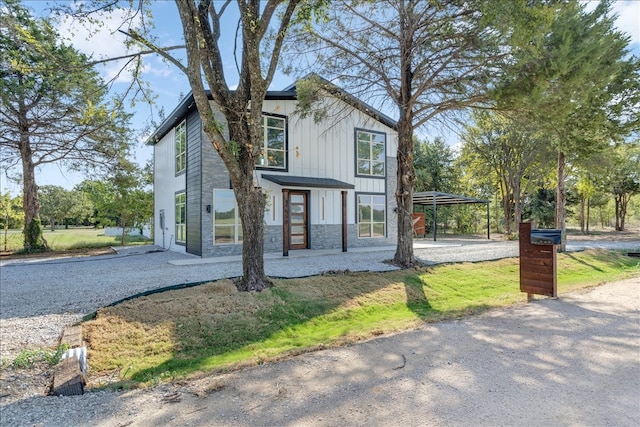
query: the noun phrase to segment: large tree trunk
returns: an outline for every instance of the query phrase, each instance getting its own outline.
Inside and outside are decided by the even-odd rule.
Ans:
[[[243,268],[243,276],[238,286],[240,290],[249,291],[260,291],[270,286],[270,282],[266,277],[264,271],[264,221],[265,197],[260,188],[253,188],[252,183],[251,186],[244,186],[235,190],[238,203],[238,207],[243,229],[243,248],[242,252]]]
[[[35,181],[35,167],[32,158],[32,152],[28,136],[25,131],[20,138],[20,149],[23,172],[23,189],[24,227],[23,231],[24,239],[24,248],[27,252],[32,251],[38,251],[47,249],[47,245],[42,233],[42,226],[40,222],[39,215],[38,187]]]
[[[413,137],[412,126],[408,120],[401,118],[398,123],[397,180],[397,188],[395,193],[397,206],[397,246],[395,255],[393,260],[393,264],[403,267],[413,266],[415,262],[413,250],[413,221],[412,217],[413,207],[413,187],[416,181],[413,159]]]
[[[400,40],[400,83],[398,104],[399,108],[397,162],[397,186],[395,195],[397,206],[397,249],[392,263],[402,267],[409,267],[415,264],[413,248],[413,190],[416,180],[413,158],[414,149],[413,134],[413,111],[412,90],[413,78],[412,65],[414,40],[412,30],[414,17],[410,10],[406,10],[401,2],[399,12]]]
[[[620,204],[619,195],[616,194],[614,197],[615,205],[615,225],[614,230],[618,231],[620,227],[620,220],[619,216],[620,208]]]
[[[121,238],[121,246],[125,246],[126,242],[126,218],[125,220],[124,216],[121,216],[120,224],[122,229]]]
[[[512,228],[513,223],[512,219],[513,207],[512,195],[510,191],[508,191],[505,196],[503,203],[504,218],[505,224],[505,235],[511,236],[513,232],[513,226]]]
[[[271,283],[265,275],[264,268],[264,216],[266,200],[261,188],[254,186],[254,173],[256,160],[255,153],[251,148],[260,144],[252,144],[250,138],[252,129],[251,124],[238,122],[229,126],[230,140],[240,142],[240,151],[236,164],[226,164],[229,170],[242,224],[243,236],[243,248],[242,252],[243,268],[243,276],[237,288],[244,291],[260,291],[270,287]],[[250,118],[257,123],[254,130],[260,128],[261,110],[258,110],[258,114]],[[260,102],[256,103],[260,108],[263,103]]]
[[[220,19],[226,3],[217,12],[212,2],[195,2],[188,0],[175,0],[182,22],[187,54],[187,66],[182,69],[188,77],[202,122],[203,130],[226,166],[235,194],[243,229],[243,277],[238,285],[239,289],[259,291],[271,285],[264,273],[264,221],[265,199],[261,189],[254,187],[255,158],[259,153],[263,137],[261,126],[263,100],[275,72],[282,45],[282,40],[299,0],[290,0],[282,13],[275,13],[280,20],[280,30],[275,32],[265,51],[261,41],[272,28],[269,22],[278,5],[278,1],[262,2],[255,0],[238,2],[241,24],[242,36],[238,38],[242,45],[242,62],[238,70],[239,80],[235,90],[230,91],[227,85],[220,47]],[[229,136],[225,135],[223,123],[213,114],[205,89],[203,74],[213,99],[225,119]],[[263,70],[263,59],[268,68]]]
[[[557,184],[555,218],[556,228],[563,230],[565,229],[566,215],[566,199],[565,176],[565,165],[566,163],[564,151],[559,150],[558,154],[557,169]],[[558,246],[558,251],[564,251],[566,244],[562,244]]]
[[[625,194],[617,194],[614,196],[615,202],[615,217],[616,215],[615,224],[615,231],[625,231],[625,221],[628,199]]]
[[[4,233],[4,251],[7,251],[8,231],[9,217],[9,213],[5,214]]]
[[[582,234],[586,234],[585,212],[586,208],[585,206],[586,202],[586,198],[583,194],[581,197],[580,195],[580,205],[579,220],[581,231]]]
[[[522,219],[521,193],[520,182],[514,182],[512,186],[513,187],[514,203],[514,215],[515,229],[519,229],[519,225]]]

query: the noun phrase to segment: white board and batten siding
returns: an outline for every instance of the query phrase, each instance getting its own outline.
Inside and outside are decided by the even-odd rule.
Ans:
[[[362,129],[386,134],[386,157],[396,157],[397,143],[397,132],[367,115],[351,107],[335,106],[334,111],[330,111],[327,119],[319,123],[315,123],[313,117],[301,118],[294,113],[296,100],[266,100],[263,105],[263,113],[287,117],[288,133],[288,171],[260,170],[256,171],[256,181],[267,193],[268,209],[265,215],[266,225],[282,225],[282,187],[260,177],[264,174],[276,174],[334,179],[354,185],[355,189],[348,189],[347,223],[352,225],[356,223],[355,193],[371,193],[386,194],[386,179],[374,178],[356,177],[356,169],[355,129]],[[342,220],[341,189],[303,188],[295,188],[295,190],[310,190],[310,224],[340,224]]]
[[[154,229],[158,231],[154,235],[154,244],[161,247],[168,248],[171,244],[171,249],[180,252],[185,252],[185,245],[175,245],[175,196],[177,192],[185,191],[186,185],[186,174],[182,173],[176,176],[175,171],[175,127],[154,146]],[[160,226],[160,209],[164,209],[165,213],[165,218],[164,231]]]

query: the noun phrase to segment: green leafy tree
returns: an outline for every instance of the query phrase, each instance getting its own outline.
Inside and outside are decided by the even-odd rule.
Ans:
[[[153,214],[153,194],[148,183],[149,177],[144,170],[130,162],[122,161],[118,167],[112,170],[108,179],[102,180],[86,180],[75,187],[76,191],[84,193],[94,206],[94,221],[102,226],[116,225],[122,228],[121,244],[126,245],[126,233],[134,228],[140,228],[150,222]]]
[[[43,218],[48,219],[52,231],[55,231],[55,224],[64,223],[66,228],[68,228],[68,223],[72,220],[81,221],[93,214],[93,206],[85,193],[75,190],[69,191],[59,186],[48,185],[40,187],[39,199],[41,203],[40,213]]]
[[[146,189],[145,172],[131,163],[127,163],[114,172],[112,177],[108,180],[111,185],[112,196],[108,198],[112,201],[108,209],[118,214],[118,225],[122,228],[121,243],[124,246],[126,242],[126,236],[128,229],[139,227],[150,222],[153,212],[153,196],[151,191]]]
[[[414,165],[416,176],[416,183],[414,188],[416,192],[429,191],[436,191],[452,193],[456,192],[459,187],[458,178],[458,173],[455,162],[455,154],[452,148],[441,137],[436,137],[433,142],[414,140]]]
[[[51,231],[55,231],[55,224],[63,219],[68,211],[68,191],[61,186],[47,185],[39,188],[40,213],[40,216],[44,219],[48,219]]]
[[[629,202],[633,196],[640,193],[640,143],[627,143],[617,146],[612,157],[613,161],[614,167],[610,172],[607,182],[610,193],[614,196],[615,206],[615,230],[620,231],[625,231],[625,223]]]
[[[16,0],[5,0],[0,20],[0,154],[3,160],[2,168],[8,171],[21,166],[25,223],[24,228],[24,246],[27,251],[47,249],[39,224],[40,205],[36,180],[36,169],[43,165],[54,163],[72,170],[92,170],[104,164],[116,161],[128,150],[127,135],[128,115],[124,114],[119,104],[111,105],[106,99],[107,88],[89,63],[88,58],[73,48],[63,44],[48,19],[35,19]]]
[[[524,195],[532,191],[540,182],[538,178],[549,173],[545,168],[549,155],[545,150],[544,139],[538,130],[521,117],[514,116],[510,118],[499,114],[478,113],[474,115],[475,125],[465,127],[462,137],[463,142],[462,155],[467,165],[480,174],[490,174],[497,183],[502,202],[505,230],[505,234],[509,236],[516,231],[515,226],[522,220],[522,207]]]
[[[264,272],[264,215],[266,202],[262,190],[254,185],[254,170],[259,157],[263,134],[261,128],[262,106],[278,65],[284,39],[292,20],[308,20],[312,11],[323,6],[327,0],[228,0],[219,2],[208,0],[175,0],[184,38],[184,56],[175,56],[170,52],[176,48],[159,45],[149,26],[140,26],[132,21],[123,24],[122,29],[140,49],[137,55],[154,52],[179,69],[188,79],[202,125],[202,130],[226,166],[235,195],[243,230],[243,274],[239,284],[240,289],[259,291],[271,285]],[[230,40],[222,35],[221,20],[236,20],[237,26],[234,49],[235,58],[222,57]],[[86,4],[77,4],[76,16],[96,10],[111,11],[124,5],[110,0],[97,0]],[[224,63],[235,61],[237,74],[229,73]],[[138,6],[144,13],[149,4],[141,2]],[[216,104],[215,111],[210,99]]]
[[[593,11],[587,13],[585,2],[569,1],[555,4],[554,18],[550,29],[533,55],[528,51],[520,52],[518,71],[508,76],[508,84],[499,86],[498,98],[515,108],[529,112],[531,119],[544,129],[550,145],[557,153],[556,174],[557,185],[555,223],[556,228],[564,229],[567,215],[566,167],[568,163],[576,165],[605,148],[613,140],[621,140],[637,129],[640,77],[640,61],[628,53],[629,38],[616,29],[610,1],[601,1]]]
[[[118,212],[113,208],[114,204],[115,192],[113,189],[113,185],[103,180],[91,179],[93,180],[86,180],[75,186],[75,190],[83,193],[89,200],[93,207],[93,212],[92,217],[96,227],[104,227],[116,225],[118,221]]]
[[[3,241],[4,251],[7,251],[8,243],[8,230],[21,222],[24,216],[22,205],[22,196],[11,197],[10,193],[6,192],[0,196],[0,221],[2,221],[3,234],[4,236]]]
[[[534,222],[538,227],[547,228],[553,228],[555,219],[555,195],[553,190],[541,188],[538,188],[528,199],[525,203],[524,208],[523,217]]]
[[[351,92],[379,105],[384,110],[393,109],[397,118],[398,133],[396,202],[398,223],[396,252],[393,261],[396,265],[409,266],[414,263],[413,248],[412,198],[416,179],[414,164],[414,129],[434,125],[434,121],[468,108],[490,105],[492,96],[490,89],[495,82],[512,64],[511,50],[516,46],[529,46],[546,22],[545,8],[530,7],[522,2],[504,1],[462,1],[452,0],[436,2],[411,0],[361,1],[332,1],[328,17],[317,24],[301,26],[296,43],[298,56],[306,60],[313,52],[323,75],[340,80],[340,84]]]
[[[581,174],[577,183],[576,188],[580,201],[580,207],[579,220],[581,231],[584,234],[589,233],[590,212],[590,202],[596,191],[596,186],[588,174]]]

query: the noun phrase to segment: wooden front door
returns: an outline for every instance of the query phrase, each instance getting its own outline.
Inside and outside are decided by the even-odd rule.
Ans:
[[[291,249],[308,249],[308,192],[298,191],[291,191],[289,207],[290,211],[290,229],[289,236]]]

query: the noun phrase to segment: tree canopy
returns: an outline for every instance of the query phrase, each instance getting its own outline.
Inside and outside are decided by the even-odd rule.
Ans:
[[[265,199],[262,189],[254,186],[254,170],[259,157],[262,138],[262,105],[277,68],[285,36],[292,20],[306,20],[313,10],[325,4],[324,0],[254,0],[220,1],[175,0],[184,39],[185,59],[173,54],[174,47],[163,46],[157,43],[150,26],[136,27],[131,22],[123,23],[122,29],[139,48],[139,55],[154,52],[179,69],[187,77],[201,121],[203,132],[221,158],[228,172],[237,203],[243,231],[243,275],[238,287],[248,290],[262,290],[271,284],[264,274],[264,223]],[[222,35],[221,21],[226,19],[237,21],[237,32],[234,40],[234,58],[223,58],[222,53],[230,39]],[[110,11],[124,5],[105,0],[94,0],[88,8],[81,4],[76,14],[88,16],[95,10]],[[235,60],[237,75],[229,75],[225,70],[225,61]],[[141,11],[149,6],[140,2]]]
[[[35,19],[17,1],[8,0],[0,18],[0,62],[0,154],[3,159],[2,168],[6,173],[17,165],[21,166],[25,217],[25,250],[35,250],[46,246],[38,227],[31,224],[39,215],[38,189],[35,174],[37,168],[45,164],[54,163],[72,170],[92,170],[104,164],[115,164],[128,154],[130,139],[128,132],[129,115],[124,112],[119,104],[111,104],[107,96],[107,87],[89,63],[89,59],[71,46],[62,44],[55,30],[47,19]]]
[[[555,4],[552,24],[533,55],[528,52],[518,52],[518,61],[513,73],[505,76],[505,81],[497,87],[497,99],[503,107],[526,112],[531,120],[544,129],[547,142],[557,153],[556,228],[565,229],[566,207],[565,168],[568,162],[574,164],[581,162],[610,145],[614,141],[620,141],[639,131],[638,106],[640,102],[640,60],[629,53],[629,38],[616,29],[610,1],[602,0],[591,12],[587,12],[585,2],[570,1]]]
[[[431,2],[410,0],[390,0],[374,2],[341,0],[333,2],[325,19],[314,25],[300,26],[293,51],[304,60],[311,58],[311,64],[305,61],[301,68],[318,67],[323,75],[340,81],[342,86],[384,109],[392,108],[398,124],[397,177],[396,195],[398,222],[398,239],[394,263],[405,267],[414,264],[413,249],[412,195],[416,179],[413,154],[414,129],[423,126],[434,125],[434,121],[470,107],[488,107],[493,103],[492,88],[510,67],[513,59],[511,52],[515,47],[528,44],[541,35],[537,27],[547,25],[546,7],[528,6],[520,2],[479,0]]]

